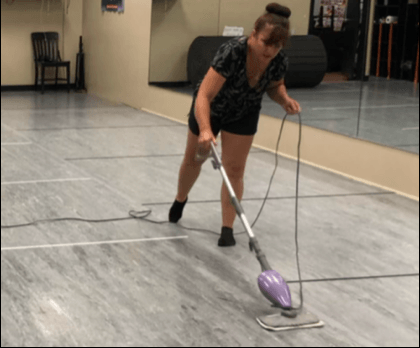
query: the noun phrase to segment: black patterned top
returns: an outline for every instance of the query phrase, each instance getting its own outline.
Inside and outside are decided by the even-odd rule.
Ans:
[[[246,72],[246,60],[248,48],[247,42],[248,38],[246,35],[229,40],[220,47],[210,65],[220,74],[227,79],[222,88],[211,104],[211,117],[221,118],[224,124],[229,123],[243,119],[260,112],[262,100],[264,94],[271,81],[279,81],[283,79],[288,69],[288,59],[284,52],[280,51],[278,55],[271,61],[264,74],[257,85],[251,89],[249,84]],[[202,80],[197,85],[194,94],[194,105],[200,87]]]

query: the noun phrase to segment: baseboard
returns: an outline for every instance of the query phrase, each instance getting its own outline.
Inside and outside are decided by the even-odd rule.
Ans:
[[[1,88],[1,92],[18,91],[35,91],[35,89],[34,85],[7,85],[3,86],[2,84]],[[56,84],[46,84],[45,86],[45,90],[67,90],[67,84],[63,84],[61,83],[56,86],[54,85]],[[75,84],[70,84],[70,89],[73,90],[75,89]],[[41,92],[41,86],[38,85],[38,87],[37,91]]]
[[[187,81],[181,81],[177,82],[149,82],[149,85],[157,87],[168,88],[173,88],[186,87],[191,86],[191,82]]]
[[[408,194],[389,187],[384,186],[374,182],[350,175],[341,171],[339,171],[305,160],[300,159],[301,163],[326,171],[336,174],[361,183],[365,184],[369,186],[376,187],[382,190],[395,193],[396,194],[407,198],[411,200],[419,202],[419,197]],[[253,147],[275,154],[277,152],[267,147],[256,145],[258,144],[253,144]],[[297,157],[293,156],[287,154],[282,152],[278,152],[279,155],[286,158],[297,161]]]

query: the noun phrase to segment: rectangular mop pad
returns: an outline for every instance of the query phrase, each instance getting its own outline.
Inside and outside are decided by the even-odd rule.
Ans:
[[[279,312],[275,314],[257,317],[256,319],[260,326],[267,330],[272,331],[282,331],[302,329],[315,328],[320,328],[324,326],[324,322],[321,321],[314,315],[305,310],[304,310],[295,318],[289,318],[284,316]]]

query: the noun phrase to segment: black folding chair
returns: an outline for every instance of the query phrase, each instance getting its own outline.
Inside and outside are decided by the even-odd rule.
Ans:
[[[55,81],[55,85],[57,86],[58,80],[62,80],[67,81],[67,88],[70,93],[70,61],[62,61],[58,47],[59,35],[57,32],[36,32],[31,34],[34,53],[35,69],[35,90],[37,90],[38,82],[38,76],[39,68],[41,68],[41,78],[42,94],[44,94],[45,86],[45,81]],[[45,67],[56,67],[56,74],[55,79],[45,79]],[[58,78],[58,67],[66,67],[67,74],[67,78]]]

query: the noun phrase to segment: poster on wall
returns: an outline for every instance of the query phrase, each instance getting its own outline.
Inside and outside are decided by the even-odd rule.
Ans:
[[[346,14],[347,10],[348,0],[321,0],[321,6],[324,6],[324,12],[323,27],[331,27],[331,18],[334,6],[335,11],[334,20],[334,31],[342,31],[343,24],[346,18]]]
[[[124,12],[124,0],[102,0],[102,11],[120,12]]]

